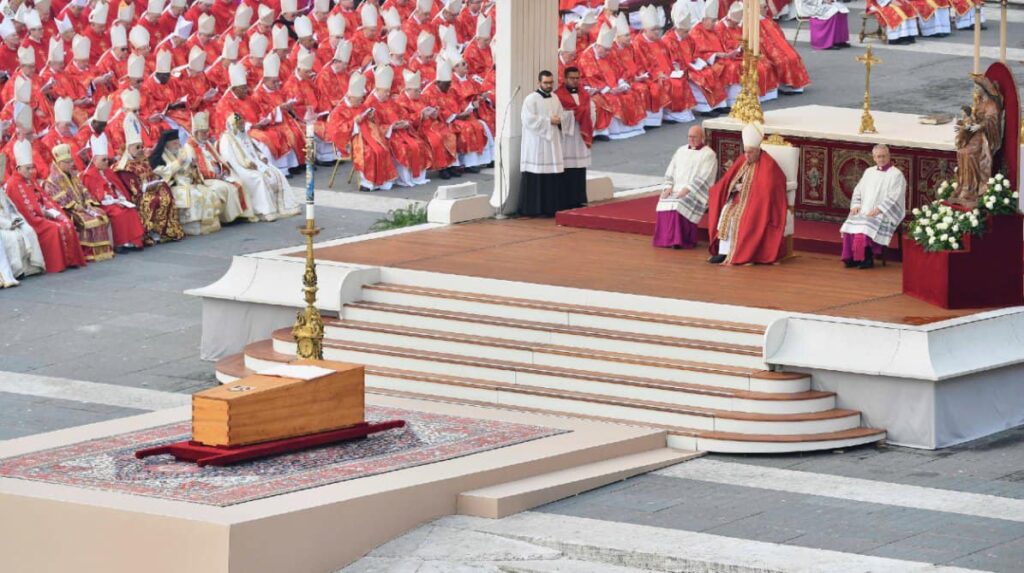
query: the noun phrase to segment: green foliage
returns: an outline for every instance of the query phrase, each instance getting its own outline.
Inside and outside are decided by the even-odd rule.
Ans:
[[[401,228],[427,223],[427,210],[425,204],[415,203],[411,203],[408,207],[390,210],[385,217],[378,220],[371,226],[370,231],[376,232]]]

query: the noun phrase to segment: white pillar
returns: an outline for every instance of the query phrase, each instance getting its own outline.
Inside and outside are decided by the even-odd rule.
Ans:
[[[497,147],[495,165],[495,187],[491,203],[496,207],[504,200],[503,214],[511,214],[516,212],[520,177],[521,124],[520,117],[523,98],[536,89],[538,72],[546,69],[557,75],[558,25],[558,0],[498,0],[496,18],[496,43],[494,50],[496,73],[497,121],[495,139]]]

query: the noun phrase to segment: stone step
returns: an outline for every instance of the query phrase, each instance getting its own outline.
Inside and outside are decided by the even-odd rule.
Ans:
[[[367,302],[347,304],[342,311],[345,320],[372,324],[414,328],[454,334],[467,335],[527,343],[535,343],[674,359],[709,362],[728,365],[756,368],[764,368],[761,346],[688,339],[548,323],[416,307]],[[341,325],[325,319],[326,335],[332,338],[341,338],[332,329]]]
[[[662,448],[601,461],[462,493],[458,496],[457,509],[458,514],[498,519],[635,476],[681,462],[700,455],[695,452]]]
[[[765,325],[759,325],[601,307],[550,302],[424,287],[380,283],[363,287],[363,302],[379,303],[431,309],[562,325],[704,341],[720,342],[762,347]]]

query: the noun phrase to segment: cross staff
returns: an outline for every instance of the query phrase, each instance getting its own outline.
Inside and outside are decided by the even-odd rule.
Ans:
[[[873,118],[870,113],[870,82],[871,70],[873,66],[881,64],[881,60],[873,56],[872,47],[868,45],[865,54],[856,58],[857,61],[863,63],[866,69],[865,90],[863,104],[863,111],[859,133],[877,133],[874,123]]]

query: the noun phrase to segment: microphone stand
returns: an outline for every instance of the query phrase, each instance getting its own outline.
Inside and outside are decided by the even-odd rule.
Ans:
[[[505,165],[504,156],[502,152],[504,149],[503,140],[503,136],[507,129],[508,119],[508,115],[515,98],[521,90],[521,86],[517,86],[505,108],[501,132],[498,137],[498,144],[500,147],[498,150],[499,184],[504,183]],[[505,202],[510,189],[503,189],[500,195],[500,204],[495,219],[502,220],[508,218],[504,213]]]

